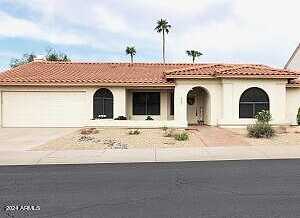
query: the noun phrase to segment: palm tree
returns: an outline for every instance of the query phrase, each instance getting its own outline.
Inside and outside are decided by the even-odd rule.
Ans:
[[[199,56],[203,55],[200,51],[194,50],[187,50],[186,52],[188,56],[191,56],[192,58],[193,64],[195,61],[196,57],[201,57]]]
[[[131,65],[133,62],[133,57],[136,53],[136,50],[134,46],[129,47],[131,46],[127,46],[126,49],[126,54],[129,55],[130,55],[131,59]]]
[[[158,33],[162,33],[163,43],[163,63],[165,63],[165,33],[168,34],[170,30],[171,26],[166,19],[161,19],[157,21],[157,27],[156,25],[155,29]]]

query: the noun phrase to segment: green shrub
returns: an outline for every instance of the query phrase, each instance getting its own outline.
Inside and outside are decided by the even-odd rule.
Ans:
[[[188,133],[186,132],[183,132],[175,134],[174,138],[175,136],[175,140],[180,141],[185,141],[189,139]]]
[[[255,117],[257,120],[257,122],[262,123],[268,123],[272,120],[272,116],[270,112],[266,110],[261,110],[263,111],[258,112]]]
[[[297,122],[299,126],[300,124],[300,108],[299,106],[297,117]]]
[[[263,110],[261,112],[257,113],[256,117],[255,115],[256,121],[256,123],[252,125],[248,125],[247,127],[248,135],[249,137],[260,138],[269,138],[273,136],[274,136],[275,132],[274,130],[269,123],[271,121],[272,117],[271,113],[269,111]]]
[[[257,124],[249,125],[247,128],[248,132],[248,136],[250,137],[259,138],[271,138],[275,133],[274,129],[272,128],[270,124],[262,123],[255,123]]]
[[[139,135],[140,134],[140,130],[136,129],[132,130],[132,129],[128,131],[128,134],[131,135]]]

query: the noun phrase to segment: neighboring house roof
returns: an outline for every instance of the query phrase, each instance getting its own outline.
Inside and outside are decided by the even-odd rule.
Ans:
[[[288,69],[291,63],[294,59],[297,53],[300,52],[300,42],[299,44],[295,50],[292,55],[289,59],[285,66],[284,65],[284,69]]]
[[[298,78],[297,73],[293,71],[277,69],[262,65],[236,64],[170,64],[148,63],[136,63],[132,64],[124,63],[91,63],[59,62],[37,61],[28,64],[22,65],[4,72],[0,74],[0,85],[22,85],[45,86],[55,85],[56,86],[93,86],[97,85],[114,86],[174,86],[175,84],[172,78],[260,78],[279,78],[294,79]]]

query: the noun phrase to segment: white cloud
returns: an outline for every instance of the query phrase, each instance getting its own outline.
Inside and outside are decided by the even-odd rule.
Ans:
[[[200,58],[204,61],[234,61],[255,62],[264,61],[268,64],[282,66],[294,48],[300,42],[300,30],[299,25],[300,15],[299,11],[300,2],[293,0],[203,0],[148,0],[114,1],[104,0],[100,1],[92,0],[59,0],[48,1],[44,0],[15,0],[14,4],[23,7],[32,12],[31,20],[14,17],[4,12],[0,13],[0,36],[11,37],[26,37],[41,40],[45,40],[53,43],[71,45],[83,45],[100,49],[105,57],[105,52],[122,52],[127,43],[136,45],[138,50],[137,59],[140,53],[154,55],[145,58],[157,60],[161,54],[160,36],[153,30],[156,19],[167,18],[172,26],[172,30],[167,37],[167,51],[168,59],[174,61],[184,61],[189,60],[183,52],[187,49],[198,49],[206,54]]]
[[[9,37],[20,37],[29,38],[48,41],[52,43],[64,44],[69,45],[86,44],[86,40],[82,37],[78,36],[78,35],[62,31],[56,30],[51,30],[45,26],[44,27],[34,22],[23,19],[13,17],[3,12],[0,12],[0,36]]]

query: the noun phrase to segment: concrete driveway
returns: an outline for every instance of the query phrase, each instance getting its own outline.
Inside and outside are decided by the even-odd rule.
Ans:
[[[58,138],[77,130],[76,128],[0,128],[0,151],[24,151],[29,150],[34,147],[46,143],[51,140]]]

